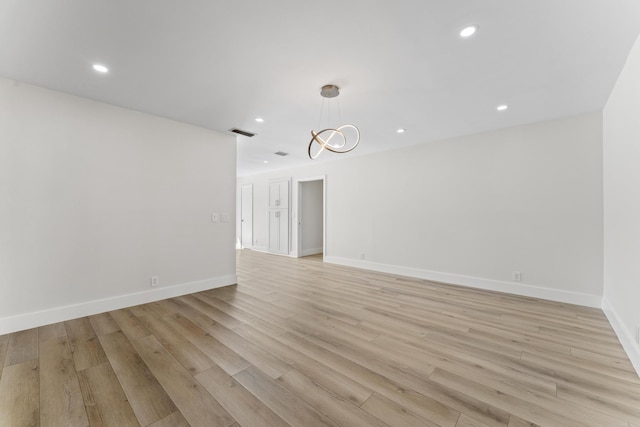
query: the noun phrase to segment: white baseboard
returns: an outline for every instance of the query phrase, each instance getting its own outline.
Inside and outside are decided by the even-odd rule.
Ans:
[[[301,257],[319,254],[323,253],[323,248],[322,247],[318,248],[304,249],[300,251],[300,255]]]
[[[630,360],[639,377],[640,377],[640,345],[634,341],[632,332],[628,330],[620,319],[615,310],[606,297],[602,297],[602,309],[607,317],[619,340]]]
[[[296,258],[297,256],[296,252],[290,252],[286,254],[283,254],[269,251],[268,248],[264,247],[253,247],[251,250],[258,252],[272,255]]]
[[[597,308],[601,308],[602,300],[601,296],[542,287],[521,283],[508,282],[432,271],[406,267],[331,256],[325,256],[324,262],[348,266],[427,280],[464,286],[469,287],[501,292],[530,297]]]
[[[0,318],[0,335],[50,324],[132,306],[216,288],[237,284],[237,274],[233,274],[199,281],[165,287],[161,287],[145,291],[107,298],[71,305],[53,308],[41,311]]]
[[[268,247],[262,246],[258,246],[256,245],[249,249],[257,252],[266,253],[270,253],[268,249]]]

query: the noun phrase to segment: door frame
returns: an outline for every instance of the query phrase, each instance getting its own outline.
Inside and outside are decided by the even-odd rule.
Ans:
[[[302,211],[302,203],[303,203],[301,195],[302,186],[305,182],[322,181],[323,185],[322,196],[322,225],[323,229],[322,233],[323,239],[322,245],[323,255],[323,262],[327,255],[327,226],[326,221],[327,217],[326,210],[327,176],[325,175],[301,178],[296,180],[297,184],[296,188],[297,192],[296,226],[297,242],[296,253],[296,257],[302,257],[302,252],[301,250],[302,242],[301,224],[300,219]]]

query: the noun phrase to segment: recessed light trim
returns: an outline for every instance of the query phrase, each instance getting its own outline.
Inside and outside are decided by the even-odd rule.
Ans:
[[[268,160],[264,160],[263,162],[264,164],[268,164],[270,162]]]
[[[471,25],[464,28],[460,31],[460,37],[464,38],[468,38],[477,33],[478,27],[477,25]]]
[[[497,112],[498,111],[505,111],[510,107],[506,104],[503,104],[496,107]]]
[[[259,123],[263,123],[264,122],[264,118],[260,117],[256,117],[255,120],[255,121]]]
[[[406,132],[406,129],[402,128],[400,128],[395,131],[399,134],[402,134]]]
[[[95,63],[97,64],[93,64],[92,67],[96,72],[104,74],[109,72],[109,68],[104,65]]]

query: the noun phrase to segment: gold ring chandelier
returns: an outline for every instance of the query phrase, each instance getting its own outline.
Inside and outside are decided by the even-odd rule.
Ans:
[[[360,141],[360,134],[359,130],[355,125],[349,124],[345,124],[334,128],[329,127],[317,132],[311,130],[312,139],[309,143],[308,150],[309,159],[315,159],[325,150],[335,153],[343,154],[351,151],[356,148]],[[321,94],[322,98],[336,98],[339,94],[339,88],[334,85],[326,85],[322,87]],[[320,113],[322,118],[322,108]],[[314,152],[314,147],[318,149]],[[318,144],[319,148],[314,145]]]

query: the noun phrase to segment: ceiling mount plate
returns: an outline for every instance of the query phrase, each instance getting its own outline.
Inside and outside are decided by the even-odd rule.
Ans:
[[[325,98],[333,98],[338,96],[339,94],[339,89],[337,86],[329,84],[322,87],[321,92],[321,96]]]

